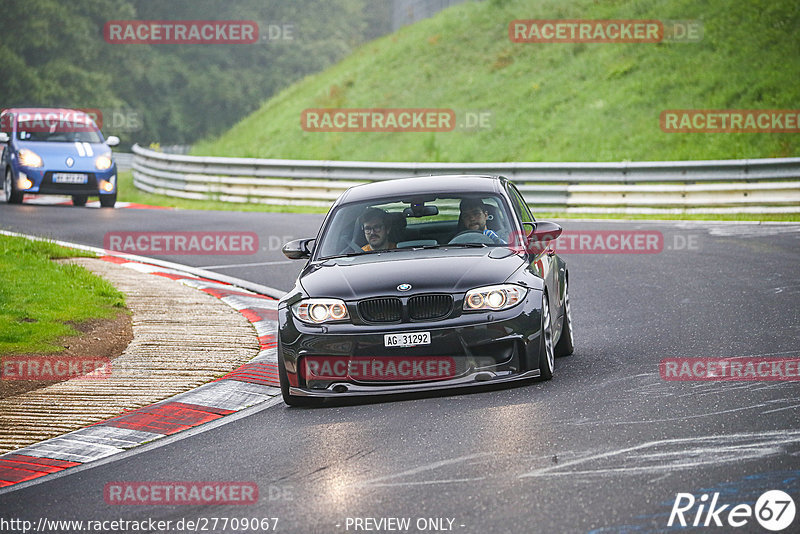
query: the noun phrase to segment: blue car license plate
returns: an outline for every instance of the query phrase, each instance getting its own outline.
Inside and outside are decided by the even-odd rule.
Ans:
[[[79,173],[54,173],[52,176],[52,183],[69,184],[86,184],[88,181],[88,175]]]

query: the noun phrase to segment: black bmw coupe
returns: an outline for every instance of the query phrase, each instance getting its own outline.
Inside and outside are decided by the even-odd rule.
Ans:
[[[554,357],[573,353],[573,341],[566,262],[547,245],[563,231],[556,223],[535,220],[518,189],[504,177],[447,175],[397,179],[355,186],[344,192],[328,212],[317,237],[286,242],[282,252],[291,259],[308,259],[294,286],[279,302],[278,363],[283,400],[290,405],[310,405],[327,398],[361,395],[393,394],[536,378],[550,380],[554,370]]]

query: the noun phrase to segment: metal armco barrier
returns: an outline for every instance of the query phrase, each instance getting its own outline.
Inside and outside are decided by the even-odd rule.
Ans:
[[[132,153],[120,152],[114,151],[113,155],[119,171],[124,171],[131,170],[134,156]]]
[[[539,211],[650,213],[669,212],[704,213],[748,212],[765,213],[800,213],[800,158],[658,162],[546,163],[517,162],[507,163],[422,163],[291,160],[191,156],[160,153],[134,145],[133,174],[135,186],[145,191],[183,198],[232,202],[314,206],[328,206],[348,187],[364,182],[434,174],[501,174],[514,181],[530,205]]]

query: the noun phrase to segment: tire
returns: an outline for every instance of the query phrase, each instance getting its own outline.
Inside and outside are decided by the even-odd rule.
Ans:
[[[23,199],[23,193],[16,190],[14,186],[13,180],[12,173],[11,169],[7,169],[3,184],[4,193],[5,193],[6,202],[10,204],[21,204]]]
[[[574,351],[574,343],[573,328],[571,316],[571,309],[569,301],[568,284],[568,279],[565,277],[565,283],[564,312],[562,322],[562,328],[561,335],[558,342],[555,347],[554,353],[556,357],[561,357],[571,355]]]
[[[72,202],[73,206],[81,207],[86,205],[87,199],[87,195],[72,195]]]
[[[278,364],[280,387],[284,402],[289,406],[301,407],[318,406],[321,402],[323,400],[311,397],[301,397],[289,394],[289,383],[284,363],[279,350]]]
[[[554,369],[554,352],[552,340],[552,328],[548,297],[546,292],[543,292],[542,307],[540,329],[539,360],[540,380],[549,380],[552,378]]]
[[[108,208],[114,208],[117,198],[117,194],[115,193],[111,195],[100,195],[99,198],[101,207]]]

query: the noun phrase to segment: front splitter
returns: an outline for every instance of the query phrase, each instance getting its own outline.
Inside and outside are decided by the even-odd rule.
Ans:
[[[362,396],[385,395],[442,390],[510,382],[535,378],[541,376],[541,371],[537,369],[518,374],[508,374],[502,375],[484,371],[474,373],[455,379],[437,382],[383,385],[365,385],[342,382],[333,383],[325,389],[316,390],[293,387],[289,387],[289,393],[294,396],[301,397],[324,398],[341,398],[353,396]],[[333,391],[338,387],[341,391]]]

